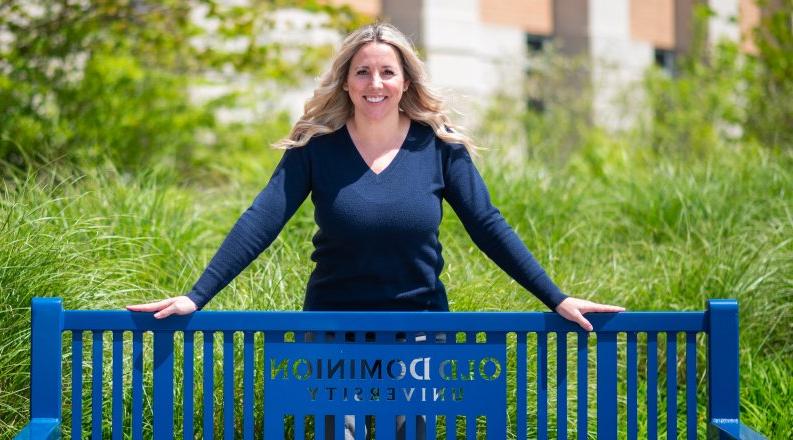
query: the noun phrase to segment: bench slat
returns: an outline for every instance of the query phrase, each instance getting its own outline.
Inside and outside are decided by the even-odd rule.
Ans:
[[[124,394],[123,387],[123,350],[124,344],[122,331],[113,331],[112,376],[112,436],[113,440],[121,440],[123,436],[122,427],[123,429],[123,398]]]
[[[183,354],[183,440],[189,440],[194,438],[194,405],[193,401],[194,397],[194,332],[184,332],[183,341],[184,339]]]
[[[199,313],[188,316],[172,316],[167,319],[154,319],[151,314],[122,311],[100,310],[65,310],[64,315],[64,330],[73,330],[192,331],[336,331],[342,328],[346,331],[368,331],[373,332],[392,331],[399,332],[408,329],[422,329],[426,332],[440,332],[452,329],[468,329],[475,328],[482,331],[513,332],[517,331],[534,332],[584,332],[578,325],[550,312],[533,314],[533,319],[527,319],[526,313],[500,312],[423,312],[419,314],[412,312],[279,312],[245,311],[214,311],[210,313]],[[623,312],[589,314],[588,318],[597,332],[643,331],[706,331],[706,312]]]
[[[658,371],[657,358],[657,333],[648,331],[647,336],[647,402],[647,427],[648,439],[656,439],[658,436],[658,425],[657,392],[657,375]]]
[[[617,439],[617,333],[599,333],[597,337],[597,427],[598,439]]]
[[[697,358],[696,333],[690,332],[686,334],[686,392],[687,396],[686,401],[687,421],[687,440],[696,440],[697,436],[697,429],[696,425],[697,419],[697,393],[696,388],[697,378],[696,368]]]
[[[235,419],[234,408],[235,399],[234,392],[234,332],[223,332],[223,409],[224,429],[223,434],[225,440],[233,440],[234,436],[234,423]]]
[[[174,332],[154,332],[153,394],[153,422],[154,438],[158,440],[173,439],[174,435],[174,381],[173,372],[174,364],[173,355],[174,341]]]
[[[314,427],[315,439],[320,439],[324,438],[325,434],[325,419],[326,419],[324,415],[314,415]]]
[[[133,440],[143,440],[143,376],[143,332],[133,332],[133,364],[132,387],[132,434]]]
[[[72,331],[72,389],[71,393],[72,405],[72,439],[79,440],[82,438],[82,402],[83,404],[82,393],[83,385],[82,381],[83,370],[82,366],[83,360],[83,331]]]
[[[429,415],[426,422],[428,435],[427,438],[430,439],[435,440],[437,431],[437,416],[433,415]],[[389,437],[384,437],[387,439]]]
[[[210,330],[203,332],[203,372],[203,438],[210,440],[214,439],[214,335]]]
[[[466,438],[472,440],[476,440],[477,428],[477,416],[470,414],[465,416],[466,424]],[[414,430],[410,432],[416,432]]]
[[[269,408],[265,407],[264,412],[264,438],[267,439],[273,438],[277,439],[285,437],[284,436],[283,415],[275,408]],[[339,432],[337,428],[335,432]]]
[[[517,440],[526,440],[527,432],[527,388],[528,384],[527,375],[527,334],[524,332],[517,332],[516,365],[516,411],[517,433]]]
[[[537,333],[537,425],[537,436],[538,440],[547,440],[547,373],[547,333]]]
[[[666,361],[667,365],[667,439],[676,439],[677,437],[677,345],[677,334],[674,332],[667,332],[667,345],[666,349],[667,359]]]
[[[334,419],[335,421],[334,427],[335,435],[335,439],[345,439],[345,423],[346,423],[344,415],[336,415]]]
[[[587,440],[588,436],[588,343],[589,333],[578,333],[577,360],[577,380],[578,384],[577,391],[577,431],[579,440]]]
[[[293,414],[294,432],[294,438],[302,440],[305,439],[305,425],[305,418],[303,414]]]
[[[383,439],[384,440],[396,440],[396,420],[394,416],[386,413],[375,414],[375,424],[377,435],[377,440]]]
[[[102,440],[102,412],[103,394],[102,390],[103,380],[103,332],[100,330],[92,332],[92,411],[91,415],[92,421],[92,427],[91,438],[94,440]]]
[[[557,354],[557,438],[567,439],[567,339],[567,333],[561,332],[557,332],[556,350]]]
[[[250,332],[244,332],[243,363],[243,437],[246,440],[252,440],[254,431],[254,337],[254,333]]]
[[[627,424],[626,428],[627,440],[637,440],[638,436],[637,413],[637,392],[638,386],[637,355],[637,333],[628,331],[626,339],[626,388]]]

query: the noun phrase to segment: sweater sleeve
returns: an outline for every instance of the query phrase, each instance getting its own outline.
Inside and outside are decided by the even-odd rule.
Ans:
[[[252,204],[239,218],[204,271],[187,296],[201,309],[271,244],[308,195],[311,185],[310,163],[308,159],[307,147],[299,147],[286,150],[265,188],[257,195]]]
[[[567,297],[553,282],[501,214],[499,210],[492,205],[488,191],[468,152],[462,145],[451,144],[445,159],[444,174],[445,188],[444,197],[456,213],[474,242],[483,252],[511,277],[533,294],[552,310]]]

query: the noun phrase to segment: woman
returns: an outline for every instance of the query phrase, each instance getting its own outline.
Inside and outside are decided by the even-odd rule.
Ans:
[[[452,206],[475,243],[504,270],[550,308],[590,332],[593,327],[583,315],[589,312],[618,312],[624,308],[568,297],[554,284],[491,202],[485,185],[470,158],[476,147],[444,114],[442,100],[429,89],[423,64],[404,35],[391,25],[379,23],[363,27],[348,36],[289,136],[275,145],[286,150],[267,185],[239,219],[191,291],[185,296],[179,296],[153,303],[127,306],[130,311],[154,312],[156,318],[193,313],[205,305],[267,247],[310,193],[319,229],[313,239],[315,249],[311,258],[317,265],[309,278],[303,310],[449,310],[445,289],[439,278],[443,263],[438,235],[443,198]],[[354,429],[351,419],[345,418],[348,436]]]
[[[346,38],[290,135],[274,146],[287,149],[268,184],[240,218],[189,294],[152,303],[127,306],[132,311],[155,312],[156,318],[193,313],[204,305],[267,248],[310,192],[315,208],[315,218],[320,229],[313,238],[315,249],[311,259],[317,263],[307,285],[304,310],[449,310],[445,290],[438,277],[443,265],[438,234],[443,199],[448,200],[476,244],[501,268],[553,310],[591,332],[592,326],[583,315],[589,312],[617,312],[625,309],[566,296],[550,279],[489,200],[488,190],[470,159],[476,147],[443,113],[443,102],[428,86],[424,66],[405,36],[389,24],[377,23],[360,28]]]

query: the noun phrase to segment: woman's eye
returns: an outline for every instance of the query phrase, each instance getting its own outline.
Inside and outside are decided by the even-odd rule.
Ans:
[[[365,70],[360,70],[356,72],[356,75],[366,75],[368,72]]]
[[[384,70],[384,75],[387,75],[392,76],[396,73],[395,72],[390,70],[386,70],[385,72]]]

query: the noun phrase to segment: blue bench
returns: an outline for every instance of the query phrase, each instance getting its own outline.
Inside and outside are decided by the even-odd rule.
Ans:
[[[16,438],[55,439],[66,433],[77,440],[87,434],[92,438],[210,438],[221,430],[224,438],[321,438],[332,423],[336,439],[344,439],[344,416],[356,420],[356,439],[374,431],[378,440],[395,439],[397,423],[403,422],[408,439],[415,438],[417,428],[427,429],[429,439],[444,431],[447,438],[527,439],[566,438],[575,431],[580,440],[595,432],[598,439],[656,437],[665,429],[667,438],[697,438],[697,429],[715,439],[764,438],[739,422],[738,309],[735,300],[710,300],[704,312],[631,312],[587,315],[596,330],[589,334],[553,313],[384,312],[372,313],[209,311],[157,321],[149,314],[120,311],[63,310],[60,298],[35,298],[32,305],[32,334],[30,422]],[[698,382],[697,358],[706,353],[707,386]],[[708,397],[706,419],[697,410],[697,394]],[[70,420],[61,417],[65,401]]]

